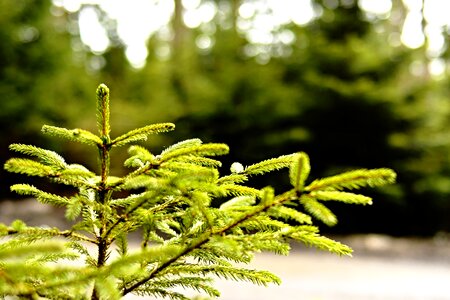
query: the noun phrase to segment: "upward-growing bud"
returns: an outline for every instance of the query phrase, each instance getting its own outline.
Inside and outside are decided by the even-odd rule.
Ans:
[[[100,84],[97,89],[96,93],[97,97],[97,124],[100,134],[102,138],[109,137],[110,129],[110,124],[109,120],[110,116],[109,91],[109,88],[104,84]]]

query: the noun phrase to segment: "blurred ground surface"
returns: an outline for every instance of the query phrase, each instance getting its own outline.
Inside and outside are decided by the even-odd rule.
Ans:
[[[258,255],[250,267],[260,269],[269,270],[283,279],[281,286],[258,287],[251,284],[218,280],[216,286],[222,293],[221,300],[272,300],[276,299],[289,300],[427,300],[450,300],[450,239],[448,234],[440,234],[435,237],[426,239],[414,238],[396,238],[380,235],[360,235],[332,237],[354,248],[353,258],[341,257],[296,245],[289,257],[276,256],[266,253]],[[6,201],[0,202],[0,222],[8,224],[18,217],[30,225],[57,226],[61,228],[67,228],[62,211],[53,209],[43,205],[36,205],[36,201],[27,200],[18,202]],[[131,296],[126,299],[137,299]]]
[[[370,299],[389,300],[450,300],[450,262],[438,258],[430,260],[422,257],[412,256],[388,256],[368,254],[357,250],[353,258],[339,257],[326,253],[294,251],[288,258],[269,255],[261,255],[256,258],[254,265],[259,268],[270,270],[282,278],[282,285],[267,288],[253,287],[244,284],[239,290],[234,285],[227,283],[220,283],[223,299],[247,299],[332,300],[366,300]],[[408,240],[400,241],[405,247],[409,244]],[[358,237],[358,243],[364,237]]]

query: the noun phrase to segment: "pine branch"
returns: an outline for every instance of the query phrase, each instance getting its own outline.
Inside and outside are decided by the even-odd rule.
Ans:
[[[213,159],[205,157],[191,156],[186,156],[188,157],[183,157],[182,160],[184,162],[187,164],[193,165],[206,167],[211,168],[218,168],[222,166],[222,164],[220,161]]]
[[[30,176],[45,177],[51,177],[56,175],[56,173],[52,167],[43,164],[29,159],[16,158],[12,158],[7,161],[4,166],[5,170],[10,172],[22,174]]]
[[[212,297],[219,297],[220,293],[218,290],[211,287],[212,281],[209,277],[205,277],[184,276],[180,278],[180,277],[172,279],[163,278],[154,280],[145,285],[140,289],[144,290],[147,289],[151,290],[157,287],[162,290],[165,290],[173,288],[180,287],[184,289],[191,289],[201,293],[204,292],[208,295]]]
[[[226,144],[214,143],[209,143],[201,145],[197,146],[194,146],[186,148],[179,148],[172,151],[167,151],[166,153],[162,153],[161,156],[160,161],[163,162],[169,161],[176,158],[187,155],[202,156],[215,156],[227,154],[229,152],[229,148]]]
[[[294,155],[284,155],[277,158],[268,159],[258,163],[249,166],[245,168],[243,172],[246,174],[251,175],[257,175],[267,173],[276,170],[289,167],[291,164],[294,157]]]
[[[16,184],[11,186],[11,191],[15,192],[20,195],[25,195],[34,196],[40,202],[44,204],[51,204],[55,206],[65,206],[70,203],[68,198],[53,194],[42,191],[31,185],[25,184]]]
[[[239,196],[251,196],[260,198],[261,194],[259,190],[254,188],[235,184],[222,184],[220,187],[225,191],[226,195]]]
[[[239,234],[233,235],[228,235],[227,238],[235,240],[241,244],[245,251],[252,252],[256,252],[269,251],[279,255],[288,255],[291,249],[288,238],[284,238],[285,235],[283,230],[279,231],[269,232],[257,232],[250,235]]]
[[[8,149],[31,156],[34,156],[38,158],[42,164],[47,165],[57,170],[63,170],[68,167],[64,160],[60,155],[53,151],[47,150],[34,146],[30,145],[18,144],[11,144]]]
[[[239,268],[231,266],[215,265],[199,265],[187,264],[188,268],[185,268],[183,263],[183,265],[168,268],[163,272],[161,272],[160,276],[175,275],[183,276],[183,274],[189,274],[201,276],[210,276],[212,275],[220,278],[229,279],[237,281],[248,281],[255,284],[260,285],[266,286],[271,283],[280,284],[281,282],[279,278],[269,272],[265,271],[258,271],[256,270]]]
[[[325,206],[312,197],[305,195],[301,197],[300,196],[300,201],[305,208],[308,213],[309,213],[317,219],[321,221],[325,224],[329,226],[333,226],[337,224],[337,217]]]
[[[196,138],[192,139],[190,139],[178,142],[168,147],[162,151],[161,155],[164,155],[171,152],[179,149],[197,147],[195,146],[199,146],[203,143],[202,142],[200,139]]]
[[[162,289],[155,287],[151,288],[140,288],[135,290],[136,295],[145,296],[147,295],[152,296],[158,296],[161,298],[166,298],[178,300],[192,300],[191,298],[187,297],[182,294],[178,292]]]
[[[2,244],[0,248],[0,260],[5,261],[11,259],[15,260],[16,259],[30,256],[30,253],[34,253],[38,252],[42,255],[57,253],[62,253],[65,248],[61,243],[56,243],[54,242],[50,243],[42,243],[27,245],[22,245],[24,246],[14,248],[9,246],[9,244]]]
[[[289,174],[291,185],[298,191],[302,191],[306,180],[309,175],[311,167],[308,155],[302,152],[296,154],[293,159],[293,163],[290,165]]]
[[[68,238],[75,241],[87,242],[96,245],[97,241],[86,236],[82,234],[69,230],[60,231],[59,229],[55,228],[49,228],[29,227],[24,224],[19,225],[16,220],[15,224],[11,224],[11,226],[7,226],[0,230],[0,236],[9,235],[16,235],[19,237],[10,241],[11,243],[24,244],[41,240],[49,239],[55,237],[63,237]],[[2,244],[0,247],[6,246],[10,244]]]
[[[336,191],[317,191],[310,193],[310,195],[318,200],[326,201],[331,200],[338,201],[350,204],[361,204],[365,205],[368,204],[372,204],[372,198],[363,195],[346,192]]]
[[[286,221],[292,220],[297,222],[301,224],[312,224],[312,220],[310,216],[299,211],[295,209],[284,206],[274,206],[276,207],[271,207],[268,211],[268,215],[269,215],[276,218],[280,218]]]
[[[238,207],[250,207],[256,203],[256,198],[253,196],[249,196],[243,195],[245,196],[238,196],[231,199],[221,204],[220,209],[223,210],[233,210],[237,208]]]
[[[132,130],[127,133],[120,136],[114,139],[110,144],[110,146],[115,147],[121,146],[135,142],[147,140],[148,135],[174,130],[175,125],[171,123],[162,123],[158,124],[154,124],[150,125],[140,128]]]
[[[57,127],[56,126],[44,125],[41,131],[45,134],[52,136],[60,137],[66,139],[77,142],[98,147],[102,144],[101,138],[94,134],[86,130],[80,129],[74,129],[70,130],[65,128]]]
[[[319,249],[338,254],[339,255],[351,256],[353,251],[351,248],[343,244],[328,238],[320,235],[316,232],[307,230],[299,230],[295,232],[290,234],[289,233],[289,237],[297,241],[299,241],[307,245],[312,246]]]
[[[396,174],[392,170],[384,168],[379,169],[374,169],[370,170],[366,169],[355,170],[322,179],[314,180],[305,190],[309,191],[324,190],[358,189],[362,187],[375,187],[394,183],[396,178]]]
[[[128,148],[128,152],[130,156],[124,163],[124,166],[134,168],[139,168],[143,167],[147,164],[151,164],[152,162],[156,161],[156,158],[150,152],[150,151],[143,147],[138,145],[133,145]]]
[[[217,184],[219,185],[230,184],[237,184],[242,183],[248,180],[248,176],[243,174],[230,174],[232,175],[228,175],[221,177],[217,180]]]
[[[22,174],[30,176],[42,177],[46,177],[50,179],[55,182],[76,187],[88,187],[93,189],[97,189],[99,187],[86,178],[93,175],[88,171],[76,170],[72,165],[68,165],[69,169],[63,170],[56,170],[51,166],[46,165],[29,159],[16,158],[12,158],[7,161],[4,166],[5,170],[10,172]]]

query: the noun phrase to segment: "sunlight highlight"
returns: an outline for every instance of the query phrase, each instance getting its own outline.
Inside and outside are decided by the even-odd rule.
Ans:
[[[425,37],[422,31],[422,15],[420,11],[410,11],[407,16],[404,23],[401,36],[401,40],[404,45],[410,48],[415,49],[421,47],[425,41]]]
[[[89,47],[91,51],[97,54],[102,54],[109,47],[110,43],[105,29],[99,21],[97,13],[92,7],[87,7],[82,9],[79,13],[79,25],[81,34],[80,35],[82,42]],[[87,32],[90,34],[83,34]]]
[[[126,46],[126,57],[134,68],[141,68],[145,65],[148,54],[147,43],[148,39],[163,26],[169,22],[174,8],[172,1],[163,1],[133,0],[120,0],[115,1],[101,1],[101,6],[108,14],[111,18],[117,20],[117,30],[120,38]]]
[[[392,1],[390,0],[358,0],[358,4],[362,10],[363,9],[364,11],[383,16],[384,15],[388,15],[390,12],[392,8]]]
[[[87,46],[95,53],[100,54],[106,51],[110,45],[106,30],[102,27],[95,9],[83,6],[83,4],[97,4],[107,13],[109,17],[117,22],[118,36],[125,45],[127,58],[134,68],[142,68],[145,64],[148,56],[147,41],[154,34],[160,31],[170,23],[174,10],[174,1],[140,0],[53,0],[54,5],[64,8],[70,12],[80,11],[79,28],[82,41]],[[251,45],[244,51],[253,57],[263,54],[268,51],[268,46],[279,45],[290,45],[295,42],[295,36],[289,29],[281,30],[282,26],[292,23],[301,26],[308,24],[321,15],[322,8],[314,5],[311,0],[243,0],[238,9],[237,27],[240,33],[246,37]],[[422,0],[402,0],[408,12],[399,39],[402,44],[413,49],[422,47],[427,39],[427,53],[431,59],[439,57],[444,49],[445,41],[443,33],[444,28],[450,25],[450,18],[448,14],[450,10],[450,1],[434,0],[425,0],[422,14]],[[184,8],[183,21],[188,28],[203,28],[215,18],[220,21],[224,7],[213,1],[189,0],[181,0]],[[392,0],[359,0],[358,5],[367,15],[385,19],[389,16],[392,8]],[[212,47],[215,41],[205,32],[195,40],[199,50],[206,50]],[[328,7],[339,2],[327,1],[323,3]],[[427,25],[425,29],[422,28],[423,16]],[[170,55],[166,50],[164,56]],[[433,67],[435,71],[441,68]]]

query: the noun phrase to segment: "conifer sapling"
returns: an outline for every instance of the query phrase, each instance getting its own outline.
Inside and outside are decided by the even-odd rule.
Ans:
[[[53,194],[29,184],[14,184],[10,189],[19,194],[33,197],[41,203],[65,208],[65,217],[75,223],[69,230],[29,226],[18,220],[9,225],[0,224],[0,235],[3,241],[0,247],[0,295],[31,299],[119,299],[128,294],[175,299],[188,299],[185,290],[193,290],[217,298],[220,294],[213,284],[214,277],[250,282],[261,285],[280,284],[280,279],[269,272],[243,268],[234,263],[248,264],[257,252],[268,251],[287,256],[292,240],[341,255],[351,255],[352,250],[347,246],[319,234],[318,227],[312,224],[314,219],[331,226],[337,223],[337,218],[326,206],[327,201],[338,201],[354,204],[371,204],[371,198],[351,191],[364,187],[376,187],[395,182],[396,174],[390,169],[360,169],[321,179],[309,180],[310,164],[307,154],[300,152],[269,159],[245,167],[239,163],[233,163],[230,174],[221,175],[218,170],[222,163],[215,158],[228,153],[228,146],[221,143],[205,143],[195,138],[182,141],[168,147],[158,154],[138,144],[152,135],[173,130],[175,126],[171,123],[158,123],[135,129],[116,137],[111,137],[109,89],[102,83],[97,90],[97,134],[83,129],[69,129],[46,125],[42,129],[42,133],[95,147],[98,153],[99,168],[96,172],[80,164],[70,164],[56,152],[30,145],[12,144],[9,149],[29,158],[12,158],[5,163],[5,169],[10,172],[45,178],[51,183],[72,186],[77,192],[70,196]],[[288,168],[291,189],[277,195],[272,187],[258,189],[245,184],[250,177]],[[131,170],[124,176],[116,176],[110,173],[110,163],[114,148],[128,146],[129,156],[123,165]],[[132,232],[138,232],[141,238],[139,246],[129,248],[128,243]]]

